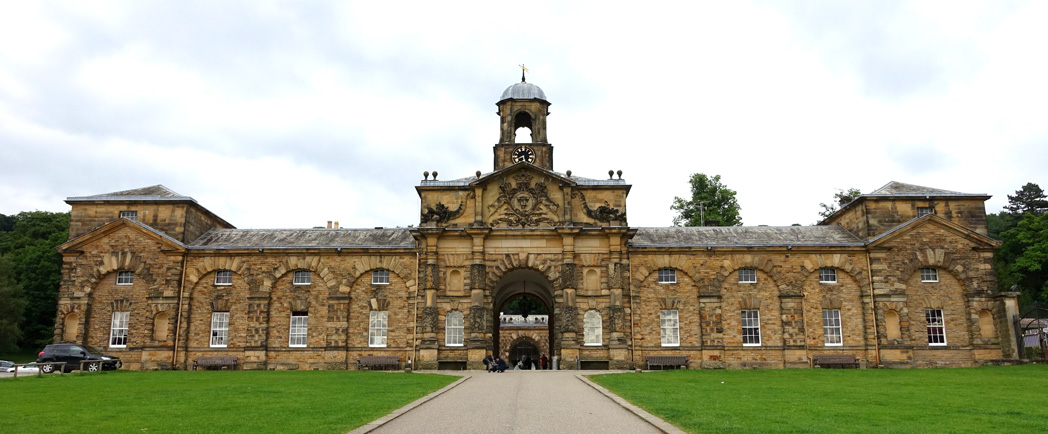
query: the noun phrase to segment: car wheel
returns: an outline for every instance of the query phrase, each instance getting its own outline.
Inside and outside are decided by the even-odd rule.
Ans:
[[[88,363],[87,366],[87,371],[92,372],[98,372],[100,369],[100,364],[98,363]]]
[[[55,368],[54,365],[48,364],[43,364],[45,365],[40,365],[39,368],[42,373],[47,374],[53,373]]]

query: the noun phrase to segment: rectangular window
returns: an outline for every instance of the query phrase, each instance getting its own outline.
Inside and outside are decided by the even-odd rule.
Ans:
[[[213,312],[212,317],[210,347],[227,347],[228,339],[229,316],[229,312]]]
[[[463,335],[464,327],[464,321],[463,314],[458,311],[452,311],[448,313],[446,320],[446,327],[445,331],[446,335],[446,345],[451,346],[462,346],[464,341]]]
[[[591,346],[598,346],[602,345],[602,318],[599,312],[595,310],[588,310],[584,316],[584,345]]]
[[[938,282],[937,268],[920,268],[920,277],[922,282]]]
[[[307,347],[308,316],[308,312],[293,312],[290,321],[289,344],[290,347]]]
[[[232,284],[232,280],[233,276],[232,271],[228,270],[221,270],[216,272],[215,279],[215,285],[226,286]]]
[[[132,285],[134,278],[134,272],[130,271],[119,271],[117,274],[117,278],[116,285]]]
[[[126,348],[127,343],[129,316],[129,312],[115,312],[112,314],[111,333],[109,343],[109,348]]]
[[[917,217],[922,217],[926,215],[932,214],[936,214],[933,207],[918,207],[917,210]]]
[[[941,309],[925,309],[926,318],[928,342],[930,346],[946,346],[946,340],[943,313]]]
[[[672,347],[679,346],[680,341],[679,332],[679,319],[677,310],[661,310],[660,315],[661,345],[665,347]]]
[[[823,313],[823,323],[825,342],[825,346],[842,346],[842,332],[841,325],[840,310],[834,309],[827,309],[822,311]]]
[[[309,285],[311,282],[311,272],[307,270],[299,270],[294,272],[293,283],[295,285]]]
[[[120,211],[119,214],[119,218],[123,218],[131,220],[137,220],[137,211]]]
[[[388,270],[373,270],[372,273],[372,284],[379,284],[384,285],[389,284],[390,275]]]
[[[739,283],[756,283],[757,279],[756,274],[756,270],[751,268],[743,268],[738,270]]]
[[[387,347],[387,342],[388,316],[388,311],[370,311],[369,328],[369,347]]]
[[[658,282],[661,284],[676,283],[676,269],[671,269],[666,268],[657,270]]]
[[[741,310],[743,346],[761,346],[759,310]]]
[[[819,269],[819,279],[820,283],[836,283],[837,281],[836,268],[825,267]]]

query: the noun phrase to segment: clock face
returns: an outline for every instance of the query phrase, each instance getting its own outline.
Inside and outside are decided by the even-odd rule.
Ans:
[[[536,152],[529,147],[525,146],[520,146],[513,151],[511,155],[512,161],[513,163],[526,162],[530,163],[534,163],[536,156]]]

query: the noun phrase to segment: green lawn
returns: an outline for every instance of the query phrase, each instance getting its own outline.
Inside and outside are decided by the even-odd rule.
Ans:
[[[264,432],[343,433],[380,417],[408,403],[455,381],[458,377],[429,374],[346,371],[173,371],[151,372],[112,371],[103,373],[55,375],[0,380],[0,396],[4,397],[0,410],[0,433],[130,432],[143,433],[183,432],[188,433],[251,433]]]
[[[1027,433],[1048,431],[1048,365],[944,369],[792,370],[700,370],[635,373],[592,376],[592,380],[622,397],[688,432],[703,433],[824,433],[843,432],[898,433]]]

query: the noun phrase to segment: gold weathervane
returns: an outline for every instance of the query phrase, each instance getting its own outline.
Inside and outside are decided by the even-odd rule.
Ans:
[[[518,65],[521,69],[522,67],[522,83],[526,82],[525,75],[525,74],[528,70],[528,68],[526,68],[524,64],[520,64]]]

